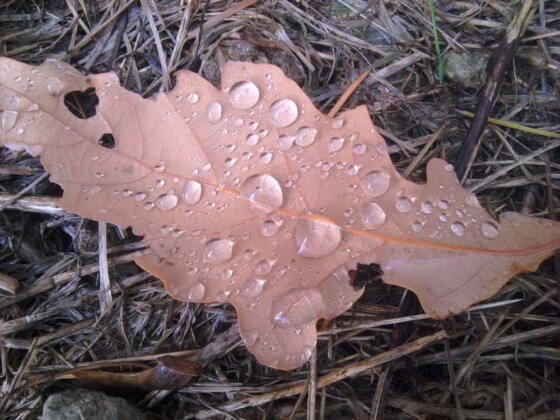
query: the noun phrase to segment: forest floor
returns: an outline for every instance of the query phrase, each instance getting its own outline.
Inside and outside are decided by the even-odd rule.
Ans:
[[[0,305],[0,418],[35,418],[46,398],[55,392],[80,386],[92,386],[114,395],[120,395],[155,418],[285,418],[560,419],[560,274],[550,258],[536,272],[517,276],[494,297],[442,323],[402,305],[404,290],[375,281],[374,269],[359,273],[368,285],[363,297],[346,313],[332,321],[320,334],[316,354],[302,369],[285,372],[261,366],[245,348],[239,336],[235,312],[231,306],[187,304],[169,298],[159,280],[143,272],[131,261],[142,243],[130,231],[108,226],[106,257],[110,263],[111,307],[101,311],[99,264],[100,236],[97,223],[59,209],[53,201],[62,191],[49,181],[36,157],[0,149]],[[433,1],[434,17],[427,0],[234,1],[156,0],[0,0],[0,55],[35,65],[51,58],[66,61],[85,73],[116,72],[123,86],[146,97],[161,90],[177,69],[190,69],[219,86],[221,67],[229,60],[276,64],[302,88],[322,112],[328,112],[351,84],[365,71],[371,72],[344,104],[345,109],[365,104],[382,136],[387,140],[394,165],[410,180],[423,182],[427,160],[435,156],[454,162],[472,120],[466,113],[476,111],[484,81],[486,59],[492,57],[521,6],[521,1]],[[537,0],[529,25],[504,76],[491,117],[502,122],[488,124],[478,140],[475,157],[462,180],[493,216],[509,210],[551,219],[560,218],[560,2]],[[177,389],[133,391],[125,385],[115,386],[115,373],[146,371],[168,354],[203,366],[202,371]],[[470,54],[460,70],[477,69],[459,81],[439,69],[453,52]],[[446,337],[420,345],[416,353],[387,362],[405,344],[443,331]],[[357,362],[372,368],[344,373]],[[82,372],[105,372],[96,382]]]

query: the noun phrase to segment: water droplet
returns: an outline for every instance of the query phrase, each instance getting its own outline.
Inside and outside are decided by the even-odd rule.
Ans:
[[[278,226],[275,221],[271,220],[265,220],[261,226],[261,234],[266,237],[269,237],[275,235],[278,231],[279,230]]]
[[[174,194],[168,193],[170,194],[165,194],[160,196],[157,198],[155,203],[158,208],[164,211],[168,211],[173,209],[177,206],[178,202],[178,197]]]
[[[196,104],[199,100],[199,95],[193,92],[192,92],[188,94],[186,98],[189,103],[192,104]]]
[[[15,111],[9,110],[5,110],[2,112],[1,121],[1,125],[3,132],[7,133],[9,131],[15,126],[17,119],[18,113]]]
[[[416,221],[412,223],[411,226],[412,231],[416,232],[420,232],[422,230],[423,226],[422,222]]]
[[[384,222],[386,218],[386,215],[383,209],[376,203],[371,202],[362,204],[361,213],[362,222],[366,230],[374,230],[380,227]]]
[[[451,229],[454,234],[458,236],[463,236],[465,232],[465,225],[461,222],[455,222],[451,225]]]
[[[426,214],[430,214],[432,213],[434,208],[433,204],[429,201],[426,201],[421,204],[421,211]]]
[[[266,282],[266,280],[255,277],[251,277],[244,284],[242,289],[242,293],[248,297],[253,298],[258,297],[262,292],[263,287]]]
[[[332,128],[336,129],[340,129],[344,126],[345,122],[343,119],[339,118],[335,119],[334,119],[332,123]]]
[[[309,127],[301,127],[297,132],[295,138],[296,144],[303,147],[308,146],[314,143],[317,134],[317,130],[313,128]]]
[[[401,212],[409,212],[412,208],[413,204],[411,199],[407,197],[400,197],[396,202],[395,206],[398,211]]]
[[[347,172],[349,173],[347,174],[353,176],[357,175],[360,169],[360,165],[353,164],[349,166]]]
[[[234,242],[228,239],[212,239],[205,244],[204,251],[204,261],[214,264],[221,264],[231,260],[233,253],[233,248]]]
[[[183,199],[187,205],[193,205],[199,202],[201,198],[202,192],[202,186],[198,181],[189,180],[185,184],[183,191]]]
[[[283,128],[288,126],[295,122],[297,118],[299,113],[298,108],[296,104],[293,100],[289,99],[281,99],[276,101],[271,105],[270,110],[270,117],[272,124],[279,128]]]
[[[340,228],[335,224],[314,220],[300,219],[297,224],[295,236],[297,247],[297,253],[303,257],[318,258],[326,256],[334,252],[339,245],[342,237]]]
[[[241,196],[249,200],[255,206],[265,211],[270,212],[277,210],[283,205],[283,194],[282,189],[278,181],[273,176],[266,174],[262,175],[254,175],[246,179],[240,189]]]
[[[296,289],[279,298],[274,302],[272,310],[273,318],[274,323],[281,327],[293,327],[303,325],[315,320],[324,308],[325,303],[321,294],[318,290],[314,288],[308,289]]]
[[[454,170],[454,166],[452,164],[448,163],[444,165],[444,170],[447,172],[453,172]]]
[[[482,223],[481,228],[481,232],[484,237],[488,239],[494,239],[498,236],[499,232],[499,228],[498,227],[495,223],[486,221]]]
[[[448,220],[448,216],[447,213],[443,213],[439,215],[439,219],[444,222],[446,222]]]
[[[147,194],[143,192],[139,192],[134,195],[134,200],[138,202],[140,202],[146,199],[147,195]]]
[[[2,97],[2,101],[0,105],[0,108],[6,110],[18,111],[20,104],[20,99],[18,96],[14,95],[5,95]],[[38,105],[36,104],[31,104],[34,105]]]
[[[163,162],[161,163],[160,163],[154,167],[154,171],[160,173],[162,173],[166,168]]]
[[[362,184],[366,192],[369,195],[373,197],[378,197],[386,193],[389,187],[390,183],[390,177],[388,173],[384,171],[378,170],[367,172],[362,179]]]
[[[246,141],[250,146],[254,146],[257,145],[260,139],[259,135],[254,133],[247,135],[246,140]]]
[[[242,110],[246,110],[251,108],[255,106],[258,102],[260,97],[260,92],[257,86],[253,83],[249,81],[242,81],[237,83],[232,86],[229,92],[229,96],[230,100],[235,107]]]
[[[271,162],[273,158],[273,154],[270,152],[265,152],[260,155],[260,159],[262,163],[267,164],[271,163]]]
[[[156,180],[155,184],[156,188],[161,188],[165,186],[165,180],[163,179],[160,179]]]
[[[236,158],[228,157],[225,161],[225,166],[229,168],[233,167],[236,164],[237,160]]]
[[[307,346],[304,346],[302,352],[300,359],[300,362],[304,363],[310,359],[313,353],[313,349],[311,347]]]
[[[214,101],[210,103],[209,104],[206,111],[207,119],[210,123],[217,123],[221,120],[222,116],[223,109],[222,104],[216,101]]]
[[[272,263],[268,260],[262,260],[257,263],[255,267],[255,271],[258,275],[262,275],[264,276],[269,274],[272,268]]]
[[[329,146],[328,148],[329,152],[333,153],[338,151],[343,147],[344,143],[344,138],[338,137],[332,137],[330,141]]]
[[[198,282],[189,289],[187,293],[187,299],[192,302],[198,302],[204,298],[205,292],[205,287],[202,283]]]
[[[368,147],[364,144],[360,143],[353,145],[353,149],[352,149],[354,154],[361,155],[365,153],[367,148]]]
[[[438,207],[443,210],[445,210],[449,208],[449,202],[446,200],[440,200],[438,203]]]
[[[47,80],[47,90],[49,94],[50,95],[55,97],[60,95],[62,91],[63,87],[62,83],[59,79],[50,77]]]
[[[220,279],[224,280],[228,280],[231,279],[234,273],[235,272],[231,269],[224,269],[220,274]]]
[[[280,149],[286,151],[292,148],[295,138],[292,136],[284,135],[282,135],[278,137],[278,142]]]
[[[148,202],[144,204],[144,209],[147,211],[152,210],[155,206],[155,204],[151,202]]]
[[[250,347],[254,346],[257,341],[258,337],[258,334],[255,332],[248,332],[250,333],[245,333],[243,336],[243,340],[246,347]]]

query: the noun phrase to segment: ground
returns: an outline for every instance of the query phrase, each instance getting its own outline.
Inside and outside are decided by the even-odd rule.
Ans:
[[[168,297],[160,282],[130,262],[141,243],[128,231],[109,225],[107,237],[113,303],[108,310],[101,310],[97,223],[57,209],[52,200],[62,192],[47,180],[37,158],[4,149],[0,150],[0,270],[2,283],[0,338],[1,379],[0,410],[8,418],[36,417],[49,394],[78,386],[76,368],[124,373],[149,369],[164,355],[172,355],[203,364],[202,373],[177,389],[132,391],[125,385],[114,387],[112,374],[94,383],[89,377],[81,383],[127,399],[142,410],[161,418],[203,417],[264,418],[412,418],[543,419],[560,417],[560,320],[558,262],[547,260],[536,273],[518,275],[490,301],[444,322],[430,319],[402,306],[403,290],[381,284],[374,268],[364,268],[357,279],[368,285],[365,294],[351,310],[324,326],[313,360],[297,371],[283,372],[261,366],[239,341],[235,313],[230,306],[183,304]],[[394,164],[409,180],[423,181],[426,161],[435,156],[454,162],[472,120],[463,111],[476,111],[484,78],[471,78],[466,86],[438,73],[439,64],[451,52],[492,56],[521,6],[520,1],[434,1],[434,18],[430,18],[430,1],[416,0],[298,2],[285,0],[229,2],[130,0],[73,1],[51,0],[40,1],[1,0],[0,5],[0,55],[35,65],[50,57],[68,62],[84,73],[116,72],[123,86],[147,97],[172,85],[174,70],[190,69],[218,85],[222,66],[228,59],[277,64],[302,87],[318,108],[327,113],[349,86],[364,70],[372,72],[343,105],[346,109],[365,103],[381,134],[387,139]],[[503,124],[489,124],[481,136],[475,158],[462,183],[475,192],[493,216],[510,210],[552,219],[560,214],[559,100],[560,6],[556,1],[535,1],[535,13],[506,72],[491,116]],[[420,346],[417,352],[390,363],[375,362],[395,353],[392,347],[440,332],[445,331],[448,337]],[[350,363],[373,361],[375,367],[341,376]],[[519,165],[514,163],[533,152],[534,157]],[[434,27],[441,55],[435,49]]]

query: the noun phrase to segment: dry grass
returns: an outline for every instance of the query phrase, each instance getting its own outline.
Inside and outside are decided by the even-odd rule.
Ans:
[[[373,284],[353,310],[333,321],[321,335],[312,363],[295,372],[280,372],[260,366],[239,342],[234,311],[229,306],[181,304],[168,298],[160,283],[129,262],[140,246],[137,238],[113,226],[99,230],[97,224],[59,210],[49,198],[61,192],[46,179],[37,160],[24,154],[0,150],[0,237],[0,310],[1,410],[7,418],[34,417],[49,394],[76,384],[53,379],[72,368],[131,370],[150,366],[163,353],[190,357],[205,366],[203,374],[181,390],[138,393],[128,399],[162,418],[229,416],[236,418],[369,418],[377,386],[388,387],[384,418],[421,418],[532,419],[560,418],[560,326],[559,279],[550,260],[537,273],[518,276],[493,299],[445,324],[449,338],[442,339],[443,324],[420,315],[396,319],[403,290]],[[470,122],[457,111],[474,111],[478,92],[449,84],[438,84],[428,3],[422,0],[296,2],[272,0],[234,2],[177,0],[42,0],[0,0],[0,54],[33,64],[51,58],[65,59],[85,72],[116,71],[125,87],[147,96],[172,85],[175,69],[188,68],[218,84],[221,66],[227,59],[276,63],[308,93],[318,107],[328,113],[346,89],[363,72],[372,71],[346,103],[346,107],[367,104],[379,129],[389,142],[393,161],[410,179],[422,181],[426,160],[434,156],[453,160]],[[485,132],[475,160],[465,182],[493,213],[513,210],[550,218],[560,215],[560,155],[557,140],[493,124]],[[504,82],[492,117],[555,133],[560,131],[559,101],[560,3],[538,0],[538,10]],[[439,1],[437,23],[442,51],[493,51],[519,6],[515,1]],[[406,347],[390,351],[391,333],[396,322],[414,323],[411,341],[426,337]],[[380,381],[387,361],[395,359],[391,381]],[[110,281],[111,293],[99,294],[99,283]],[[98,248],[106,239],[107,246],[100,259]]]

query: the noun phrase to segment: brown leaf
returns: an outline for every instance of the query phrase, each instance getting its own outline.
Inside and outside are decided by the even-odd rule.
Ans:
[[[460,188],[451,166],[438,159],[429,161],[425,186],[402,179],[390,161],[385,142],[375,130],[364,105],[332,119],[320,113],[305,94],[275,66],[228,62],[223,71],[221,91],[197,75],[187,71],[177,72],[177,86],[172,92],[145,99],[120,87],[116,74],[84,76],[64,63],[49,61],[36,68],[4,58],[0,59],[1,143],[39,155],[52,180],[65,190],[60,205],[83,216],[134,228],[153,252],[136,263],[160,278],[173,298],[194,302],[229,302],[236,307],[245,344],[261,363],[282,369],[296,368],[308,360],[316,343],[316,320],[333,318],[348,309],[363,293],[350,285],[348,271],[359,263],[378,263],[384,272],[383,281],[414,290],[428,315],[440,318],[462,311],[474,303],[492,296],[515,274],[534,269],[560,245],[560,224],[506,212],[497,223],[483,210],[474,195]],[[73,114],[65,103],[81,92],[82,97],[94,93],[97,106]]]
[[[85,386],[102,389],[106,391],[110,389],[122,392],[126,390],[135,390],[140,389],[148,391],[159,390],[171,390],[180,388],[184,386],[194,377],[199,375],[201,367],[197,364],[181,358],[166,356],[157,359],[157,365],[153,367],[140,372],[131,372],[127,373],[110,371],[77,369],[63,373],[54,377],[54,379],[67,379],[78,380]]]

